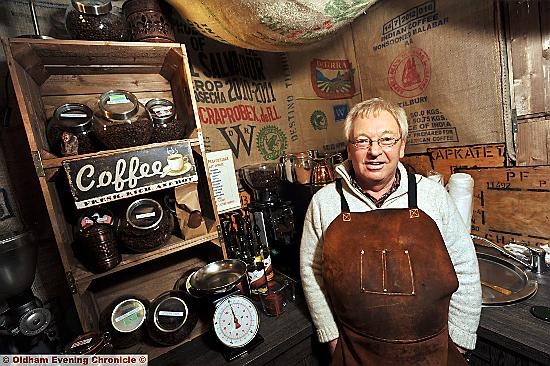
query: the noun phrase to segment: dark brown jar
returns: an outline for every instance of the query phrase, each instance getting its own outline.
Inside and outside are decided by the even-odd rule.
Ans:
[[[168,346],[175,345],[184,341],[189,335],[197,323],[198,319],[197,309],[195,305],[196,300],[190,299],[186,299],[184,292],[177,291],[168,291],[161,294],[153,300],[148,310],[146,322],[148,335],[154,343],[163,346]]]
[[[157,249],[166,243],[171,236],[174,224],[171,213],[165,209],[155,200],[148,198],[140,198],[129,205],[126,211],[125,217],[121,225],[120,232],[120,236],[121,240],[128,249],[134,252],[148,252]]]
[[[68,33],[73,39],[103,41],[123,41],[128,40],[129,31],[127,23],[122,14],[114,10],[110,1],[102,0],[73,0],[67,10],[65,18],[65,25]]]
[[[170,100],[156,98],[148,101],[145,106],[153,123],[153,131],[151,136],[150,143],[163,142],[181,139],[184,139],[185,127],[176,117],[174,104]]]
[[[93,131],[98,140],[109,149],[117,149],[148,144],[153,130],[153,125],[145,108],[132,93],[122,90],[111,90],[101,95],[98,102],[98,111],[96,111],[93,126]]]
[[[59,156],[68,156],[91,153],[98,151],[98,144],[91,130],[93,123],[93,112],[87,105],[76,103],[67,103],[56,108],[52,117],[49,121],[46,131],[46,136],[52,152]]]
[[[145,320],[147,316],[147,309],[149,306],[149,301],[139,296],[129,295],[125,295],[113,301],[102,313],[100,319],[100,323],[103,329],[111,334],[111,342],[114,349],[122,349],[134,346],[143,338],[145,331]]]
[[[116,220],[110,211],[100,206],[87,209],[79,216],[77,226],[75,253],[86,268],[95,273],[100,273],[105,272],[115,267],[120,263],[122,258],[118,248],[118,243],[116,235]]]
[[[87,332],[77,337],[66,346],[63,353],[65,354],[78,355],[85,355],[108,354],[112,354],[113,347],[110,341],[110,335],[106,332]]]
[[[172,27],[168,19],[163,13],[162,9],[157,0],[126,0],[122,7],[123,12],[130,29],[130,39],[133,41],[160,42],[175,42],[175,39]]]

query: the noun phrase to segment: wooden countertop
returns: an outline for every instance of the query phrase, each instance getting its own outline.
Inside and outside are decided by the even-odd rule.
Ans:
[[[530,307],[534,305],[541,305],[550,306],[550,271],[542,275],[535,275],[539,285],[538,291],[533,297],[513,305],[488,307],[483,307],[478,335],[482,338],[527,358],[541,363],[550,365],[550,323],[536,318],[530,314]],[[314,335],[313,327],[303,297],[299,296],[295,303],[290,303],[285,313],[278,317],[268,317],[261,313],[260,334],[264,337],[264,342],[256,347],[247,355],[237,360],[232,361],[229,365],[261,365],[270,361],[299,343]],[[221,353],[216,350],[211,333],[207,333],[182,345],[149,362],[151,366],[186,365],[225,365],[226,362]]]
[[[537,305],[550,306],[550,270],[541,275],[532,274],[538,283],[538,289],[535,295],[527,299],[511,305],[483,307],[478,332],[479,337],[486,339],[502,347],[515,352],[522,356],[546,365],[550,365],[550,322],[535,318],[530,312],[531,306]],[[492,250],[486,252],[497,257],[496,251]]]
[[[312,325],[303,296],[299,295],[294,303],[289,303],[285,312],[277,317],[269,317],[260,312],[260,326],[259,333],[265,340],[243,357],[230,362],[230,366],[249,365],[262,365],[270,361],[299,343],[311,337],[313,333]],[[211,332],[207,332],[201,336],[176,348],[148,362],[150,366],[188,365],[225,365],[226,361],[220,352],[216,349],[217,345]]]

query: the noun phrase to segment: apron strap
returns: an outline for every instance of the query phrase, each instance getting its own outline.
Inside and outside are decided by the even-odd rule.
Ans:
[[[342,183],[342,178],[338,178],[337,180],[336,178],[336,189],[340,196],[341,200],[341,212],[344,213],[349,213],[350,211],[349,206],[343,194]]]
[[[415,174],[409,173],[407,173],[408,179],[408,207],[411,208],[418,208],[417,201],[417,188]]]

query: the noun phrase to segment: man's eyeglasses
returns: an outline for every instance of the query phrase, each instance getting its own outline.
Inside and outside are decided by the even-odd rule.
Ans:
[[[391,137],[382,137],[377,140],[373,140],[368,138],[361,138],[354,141],[350,141],[351,145],[352,143],[356,149],[368,149],[372,144],[376,142],[382,148],[390,148],[394,146],[402,137],[397,138]]]

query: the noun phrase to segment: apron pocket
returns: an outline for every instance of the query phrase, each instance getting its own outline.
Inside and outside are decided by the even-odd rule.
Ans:
[[[391,295],[414,295],[415,291],[414,276],[410,254],[407,249],[385,249],[381,250],[361,250],[361,261],[360,280],[361,292]]]

